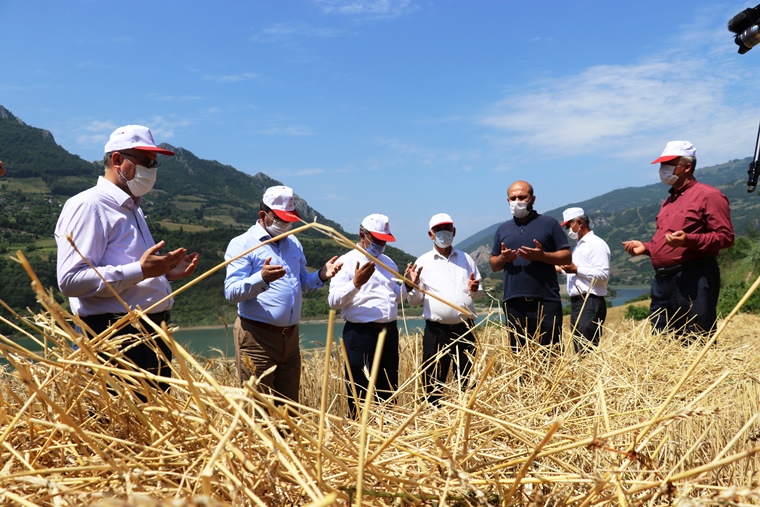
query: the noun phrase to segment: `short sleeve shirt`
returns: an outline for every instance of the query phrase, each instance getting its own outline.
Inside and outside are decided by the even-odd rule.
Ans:
[[[570,248],[570,244],[559,222],[553,218],[533,212],[524,220],[512,219],[501,224],[495,234],[491,255],[500,255],[502,242],[508,249],[517,250],[523,246],[535,248],[534,240],[538,240],[545,252],[554,252]],[[514,298],[534,298],[547,301],[560,301],[558,278],[554,265],[518,257],[512,262],[506,264],[503,270],[504,276],[504,301]]]

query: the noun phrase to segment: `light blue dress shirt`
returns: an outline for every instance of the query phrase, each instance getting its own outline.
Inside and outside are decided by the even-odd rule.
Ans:
[[[232,303],[237,303],[239,315],[248,319],[282,327],[292,326],[299,323],[302,305],[302,293],[311,291],[324,285],[319,276],[319,272],[308,273],[302,245],[293,234],[273,243],[264,245],[243,256],[227,265],[224,291],[226,299]],[[231,240],[225,254],[225,260],[229,260],[271,238],[264,228],[258,222],[243,234]],[[261,271],[266,259],[271,257],[270,265],[282,265],[287,272],[283,277],[268,284],[262,278]]]

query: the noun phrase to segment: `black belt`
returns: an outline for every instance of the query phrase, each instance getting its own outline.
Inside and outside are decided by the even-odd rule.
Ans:
[[[239,316],[241,320],[251,325],[267,330],[271,332],[278,333],[284,335],[289,334],[298,326],[296,325],[282,327],[269,324]]]
[[[684,262],[684,263],[671,266],[663,267],[655,269],[656,275],[659,276],[671,276],[683,271],[689,269],[699,266],[710,259],[716,259],[713,257],[703,257]]]
[[[90,321],[97,322],[106,322],[113,323],[123,318],[127,314],[107,313],[99,314],[84,316],[80,316],[80,319],[86,322]],[[160,312],[147,314],[147,317],[156,323],[169,322],[171,311]]]
[[[569,297],[571,302],[576,302],[581,301],[587,297],[594,298],[604,299],[604,296],[601,296],[589,293],[578,295]]]
[[[447,329],[451,329],[460,328],[464,326],[468,329],[475,326],[473,321],[466,321],[460,322],[456,324],[446,324],[430,320],[426,320],[426,323],[431,325],[433,327],[437,327]]]
[[[388,323],[372,322],[361,323],[346,321],[355,326],[363,326],[375,329],[379,329],[388,327],[395,326],[397,321],[393,320],[395,321],[387,322]]]
[[[93,331],[99,334],[124,317],[127,314],[108,313],[85,316],[80,316],[80,319]],[[168,311],[147,314],[147,316],[150,320],[159,325],[163,322],[169,323],[170,319],[170,312]]]

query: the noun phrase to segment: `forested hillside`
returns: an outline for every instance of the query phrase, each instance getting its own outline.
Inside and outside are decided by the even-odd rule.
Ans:
[[[655,219],[661,204],[667,195],[668,188],[659,182],[647,186],[618,189],[581,202],[571,202],[564,206],[550,210],[537,209],[539,212],[561,220],[563,210],[572,206],[581,206],[591,218],[593,230],[609,244],[611,252],[612,272],[611,281],[612,285],[636,285],[649,282],[651,274],[651,266],[648,258],[631,256],[624,252],[621,242],[632,239],[649,240],[655,231]],[[698,180],[719,188],[729,198],[733,224],[737,236],[755,237],[760,226],[760,195],[747,193],[746,187],[746,170],[751,159],[747,158],[705,168],[698,166],[695,175]],[[485,244],[490,249],[494,233],[499,224],[494,224],[463,240],[459,247],[471,253]],[[491,273],[486,262],[481,262],[480,267],[486,273]],[[505,220],[511,218],[505,201]],[[656,179],[656,169],[652,175]]]
[[[65,298],[57,294],[56,269],[56,250],[53,234],[58,215],[67,198],[93,185],[103,170],[103,161],[87,162],[60,147],[50,132],[29,126],[0,105],[0,148],[8,175],[0,180],[0,274],[0,300],[21,314],[28,308],[35,312],[36,304],[28,276],[12,258],[18,249],[24,252],[43,284],[51,289],[65,305]],[[161,165],[156,187],[144,198],[143,207],[155,241],[164,239],[169,248],[183,247],[200,253],[199,269],[191,280],[222,263],[224,252],[230,240],[247,229],[257,220],[261,196],[267,187],[282,183],[262,173],[252,176],[218,162],[200,159],[185,148],[162,145],[176,152],[176,157],[161,157]],[[179,296],[173,310],[173,321],[181,325],[220,324],[220,318],[233,319],[236,309],[223,298],[223,268]],[[344,253],[344,249],[313,229],[298,236],[304,246],[308,264],[316,269],[332,256]],[[327,289],[305,295],[304,317],[324,317],[327,312]],[[357,230],[348,235],[337,223],[326,218],[296,195],[296,207],[306,222],[315,220],[355,239]],[[401,267],[413,261],[413,257],[389,246],[388,252]],[[0,332],[11,332],[7,325],[0,323]],[[9,311],[2,309],[0,315],[9,318]]]

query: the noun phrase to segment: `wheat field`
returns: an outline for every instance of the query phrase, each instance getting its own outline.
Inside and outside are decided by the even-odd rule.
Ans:
[[[468,390],[450,382],[438,407],[423,402],[420,370],[421,336],[401,334],[399,390],[388,404],[363,399],[359,420],[346,419],[344,360],[339,345],[304,354],[301,405],[285,404],[258,389],[254,378],[243,387],[236,386],[233,360],[194,358],[173,340],[173,331],[144,321],[150,332],[132,339],[165,341],[173,351],[171,390],[165,393],[150,389],[151,375],[126,364],[109,330],[97,337],[79,335],[71,325],[77,322],[44,288],[35,285],[43,312],[6,321],[37,343],[28,349],[0,335],[0,352],[5,359],[0,410],[0,504],[31,506],[161,506],[422,505],[441,506],[754,505],[759,503],[758,339],[760,318],[735,313],[723,320],[714,340],[685,347],[667,334],[652,334],[647,323],[624,320],[620,309],[611,312],[599,350],[581,357],[569,346],[550,350],[531,345],[514,354],[496,313],[476,330],[478,348]],[[123,322],[141,320],[141,313],[134,310]],[[143,404],[134,392],[146,393],[149,399]],[[569,345],[569,327],[566,323],[564,341]]]

